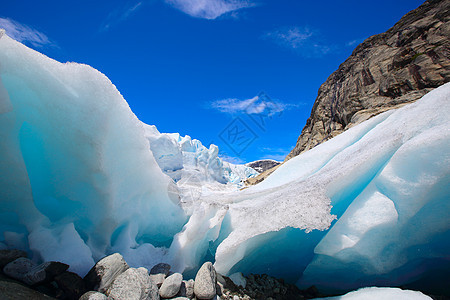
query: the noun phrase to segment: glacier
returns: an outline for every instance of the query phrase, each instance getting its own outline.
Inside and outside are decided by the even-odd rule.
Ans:
[[[150,267],[159,262],[171,263],[173,270],[193,274],[205,260],[213,261],[217,271],[225,275],[236,273],[265,273],[284,278],[304,288],[314,284],[322,291],[343,292],[366,286],[391,286],[408,285],[419,288],[433,286],[449,295],[447,284],[450,277],[450,126],[450,83],[434,90],[416,102],[371,118],[336,137],[284,163],[272,175],[257,185],[243,189],[242,181],[258,173],[247,166],[230,164],[220,159],[217,146],[204,147],[200,141],[175,133],[160,133],[156,127],[139,121],[119,92],[106,76],[89,66],[75,63],[59,63],[15,41],[0,30],[0,248],[16,248],[26,250],[34,260],[57,260],[70,264],[71,270],[83,276],[96,261],[105,255],[119,251],[132,267]]]
[[[318,298],[316,299],[331,300],[375,300],[384,299],[407,300],[431,300],[431,297],[427,296],[420,292],[408,290],[404,290],[397,288],[387,288],[372,287],[368,288],[363,288],[356,291],[351,292],[342,296],[322,298]]]
[[[212,144],[207,148],[198,139],[193,139],[188,135],[182,136],[178,133],[160,133],[155,125],[148,125],[143,123],[145,135],[149,142],[151,151],[162,171],[176,182],[183,181],[198,182],[214,184],[226,184],[240,188],[244,186],[244,181],[259,174],[256,170],[245,165],[236,165],[223,160],[219,156],[219,149],[216,145]]]

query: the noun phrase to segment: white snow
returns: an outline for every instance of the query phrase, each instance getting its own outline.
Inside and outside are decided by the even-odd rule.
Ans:
[[[72,270],[83,275],[99,257],[119,251],[132,266],[151,268],[156,262],[169,262],[175,271],[193,271],[206,260],[214,260],[217,271],[225,275],[240,272],[266,273],[286,278],[304,288],[313,284],[324,290],[348,290],[371,285],[402,285],[425,279],[443,284],[448,277],[450,245],[450,190],[450,83],[434,90],[413,104],[381,114],[286,162],[262,183],[242,190],[238,189],[244,179],[255,174],[250,168],[221,161],[217,146],[204,147],[199,141],[176,133],[160,133],[155,127],[140,122],[112,83],[102,74],[89,66],[72,63],[61,64],[42,55],[3,35],[0,39],[0,219],[0,247],[20,247],[28,250],[35,260],[57,260],[70,264]]]
[[[368,288],[363,288],[346,294],[342,296],[322,298],[317,298],[315,299],[338,300],[431,300],[431,297],[427,296],[420,292],[408,290],[404,290],[397,288],[387,288],[372,287]]]

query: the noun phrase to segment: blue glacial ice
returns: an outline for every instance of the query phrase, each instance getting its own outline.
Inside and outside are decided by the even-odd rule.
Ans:
[[[216,269],[223,274],[258,272],[283,277],[304,287],[314,284],[325,290],[351,290],[362,286],[414,284],[419,287],[431,282],[440,287],[449,280],[450,226],[450,83],[434,90],[415,103],[381,114],[286,162],[262,183],[240,191],[242,180],[257,173],[244,166],[234,165],[220,160],[217,146],[204,147],[198,140],[176,134],[160,133],[156,128],[139,121],[115,87],[106,76],[89,66],[73,63],[60,64],[0,33],[0,93],[0,246],[27,250],[34,260],[57,260],[70,264],[72,270],[82,275],[102,256],[115,252],[121,252],[130,265],[150,267],[157,262],[169,262],[175,270],[188,274],[206,260],[214,261]]]

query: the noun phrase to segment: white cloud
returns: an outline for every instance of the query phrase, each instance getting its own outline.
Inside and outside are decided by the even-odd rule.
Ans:
[[[309,39],[313,34],[309,28],[304,28],[302,29],[297,27],[294,27],[281,30],[276,30],[272,32],[267,33],[267,37],[272,38],[276,42],[295,49],[301,47],[305,44],[305,41]]]
[[[223,99],[214,101],[210,104],[210,108],[212,108],[224,113],[233,114],[245,113],[248,114],[265,114],[270,116],[276,113],[280,113],[287,109],[298,107],[298,105],[294,104],[283,103],[279,101],[274,101],[269,98],[263,92],[261,94],[252,98],[243,100],[232,98]]]
[[[313,30],[308,27],[287,27],[289,28],[284,28],[265,33],[262,37],[270,40],[283,47],[289,48],[293,50],[306,57],[316,57],[325,55],[329,53],[331,49],[331,47],[321,42],[316,31]]]
[[[111,12],[102,24],[99,31],[106,31],[110,29],[111,27],[116,25],[126,20],[134,13],[139,10],[142,6],[143,2],[141,1],[142,2],[138,2],[131,5],[127,3],[127,4]]]
[[[240,9],[254,6],[255,4],[249,1],[245,0],[165,0],[166,3],[183,12],[193,17],[198,18],[211,19],[209,20],[215,19],[224,14],[236,11]]]
[[[12,38],[19,42],[29,44],[34,47],[39,48],[46,46],[55,46],[55,44],[51,42],[47,36],[43,33],[29,26],[20,23],[11,19],[7,18],[0,18],[0,28],[5,29],[7,35]]]

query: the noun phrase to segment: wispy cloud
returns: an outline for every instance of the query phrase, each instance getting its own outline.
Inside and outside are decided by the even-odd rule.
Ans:
[[[268,32],[266,32],[261,38],[270,40],[274,42],[280,46],[291,49],[295,51],[303,56],[308,57],[319,57],[328,54],[331,50],[332,46],[326,44],[322,42],[320,36],[317,31],[312,29],[308,27],[287,27]]]
[[[345,44],[345,46],[350,47],[354,47],[363,42],[365,40],[362,38],[358,38],[360,39],[357,39],[350,41]]]
[[[39,48],[50,46],[56,46],[56,44],[50,41],[48,37],[43,33],[31,27],[8,18],[0,18],[0,28],[5,29],[7,35],[12,38],[22,43],[28,44],[34,47]]]
[[[197,18],[201,18],[213,20],[225,14],[229,13],[234,12],[241,9],[251,7],[256,5],[250,1],[246,0],[165,0],[166,3],[183,12],[193,17]],[[235,13],[232,17],[236,17]]]
[[[261,114],[263,113],[270,116],[276,113],[280,113],[285,110],[298,107],[299,105],[296,104],[284,103],[280,101],[274,101],[270,99],[264,94],[261,94],[252,98],[243,100],[235,98],[230,98],[218,100],[211,102],[209,106],[211,108],[227,114],[238,114],[242,113],[249,114]]]
[[[133,14],[139,10],[142,6],[144,2],[141,1],[136,3],[131,3],[129,2],[122,6],[112,11],[107,17],[101,25],[99,31],[102,32],[108,31],[111,27],[115,26],[120,23],[126,20]]]

